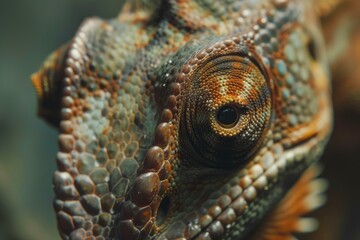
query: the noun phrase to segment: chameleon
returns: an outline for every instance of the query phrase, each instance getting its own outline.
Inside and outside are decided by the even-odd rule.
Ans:
[[[106,21],[96,17],[86,19],[72,40],[50,55],[38,72],[31,76],[39,101],[38,115],[59,130],[59,151],[56,156],[58,170],[54,173],[53,184],[55,193],[54,206],[61,239],[253,239],[257,240],[293,239],[296,232],[310,231],[316,227],[316,222],[302,216],[323,204],[325,183],[317,178],[320,169],[315,166],[325,147],[332,129],[332,112],[330,79],[326,54],[318,20],[320,6],[309,0],[222,0],[157,0],[153,1],[126,1],[118,17]]]

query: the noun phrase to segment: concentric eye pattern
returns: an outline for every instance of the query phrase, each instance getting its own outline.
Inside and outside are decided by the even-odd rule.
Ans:
[[[198,68],[192,76],[190,85],[185,97],[182,125],[180,129],[180,149],[192,160],[208,166],[227,168],[244,163],[256,150],[261,143],[266,132],[271,113],[271,105],[270,92],[265,77],[259,69],[250,59],[236,55],[226,55],[211,60]]]

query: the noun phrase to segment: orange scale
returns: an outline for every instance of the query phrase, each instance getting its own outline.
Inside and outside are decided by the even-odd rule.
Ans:
[[[158,171],[161,167],[164,161],[164,154],[163,150],[159,147],[158,146],[154,146],[150,148],[147,153],[144,160],[144,169],[153,169],[156,171]]]
[[[169,122],[173,119],[173,115],[171,111],[168,109],[164,109],[162,112],[160,119],[160,122]]]
[[[158,147],[164,148],[169,144],[170,134],[170,127],[168,123],[160,123],[156,129],[155,136],[155,145],[160,146]]]
[[[159,177],[157,173],[149,172],[151,173],[140,174],[142,175],[138,176],[130,193],[132,202],[138,206],[139,207],[144,207],[150,204],[158,193],[160,185],[160,182]]]

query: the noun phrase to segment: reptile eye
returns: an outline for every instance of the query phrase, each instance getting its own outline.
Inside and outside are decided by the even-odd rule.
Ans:
[[[260,63],[254,63],[251,59],[237,55],[226,55],[211,59],[198,67],[191,76],[191,83],[184,94],[184,104],[181,110],[180,135],[180,154],[187,156],[188,160],[212,167],[221,168],[230,168],[246,162],[258,148],[262,142],[267,131],[272,109],[270,91],[266,77],[259,67]]]
[[[231,128],[235,126],[238,122],[240,117],[240,114],[238,110],[235,106],[229,105],[225,105],[218,110],[216,118],[218,122],[222,127],[227,128]]]

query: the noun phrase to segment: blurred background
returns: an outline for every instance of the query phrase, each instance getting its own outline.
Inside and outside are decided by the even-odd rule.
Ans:
[[[60,239],[57,232],[54,212],[52,206],[53,195],[52,186],[52,176],[55,169],[55,155],[57,151],[57,132],[36,116],[36,96],[29,79],[30,75],[38,69],[48,54],[73,37],[78,27],[86,17],[97,16],[104,18],[111,18],[117,15],[122,4],[122,0],[104,0],[100,1],[92,0],[14,0],[10,1],[0,1],[0,157],[0,240],[37,240]]]
[[[72,37],[83,20],[87,17],[96,15],[106,19],[117,15],[123,1],[105,0],[101,1],[91,0],[15,0],[0,2],[0,174],[0,240],[26,240],[59,239],[52,204],[53,195],[52,186],[52,175],[56,168],[54,158],[57,151],[57,131],[48,126],[36,116],[36,96],[29,79],[30,75],[38,69],[47,55]],[[333,136],[322,160],[324,167],[324,175],[330,182],[327,205],[314,213],[320,221],[320,229],[315,233],[299,239],[326,240],[360,240],[360,66],[360,0],[348,0],[340,4],[333,13],[326,16],[322,21],[331,62],[334,85],[335,124]]]

